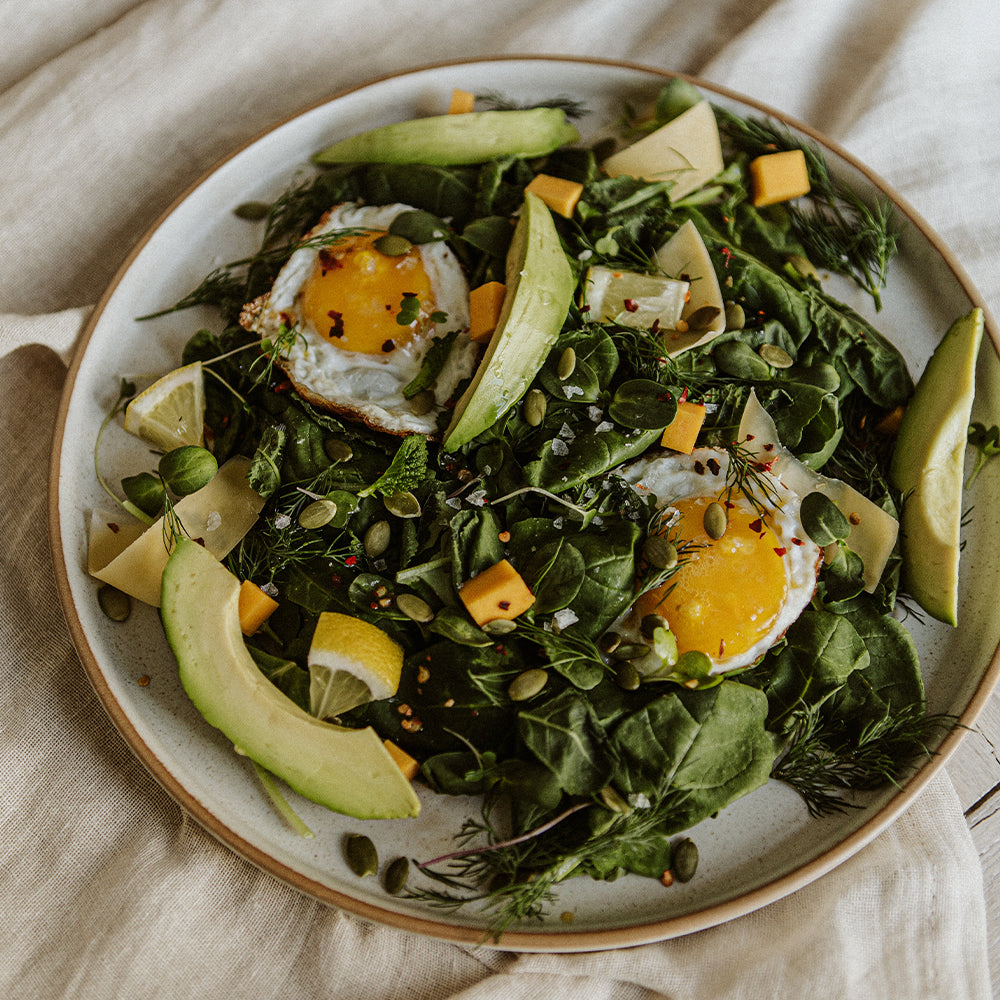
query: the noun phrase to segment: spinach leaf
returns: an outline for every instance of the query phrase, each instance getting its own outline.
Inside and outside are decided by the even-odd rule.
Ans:
[[[247,643],[247,650],[263,674],[297,705],[305,711],[309,712],[309,674],[293,660],[270,654],[250,643]]]

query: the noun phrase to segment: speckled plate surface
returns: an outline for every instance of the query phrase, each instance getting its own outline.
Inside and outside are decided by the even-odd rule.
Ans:
[[[141,323],[134,318],[174,302],[214,267],[254,251],[260,232],[231,215],[231,209],[246,200],[274,198],[307,166],[309,155],[334,140],[374,126],[446,109],[452,88],[500,93],[522,103],[569,95],[590,110],[580,127],[590,137],[614,126],[625,103],[643,107],[670,76],[654,69],[601,61],[544,57],[517,57],[432,66],[369,82],[304,112],[231,156],[177,201],[132,252],[97,306],[74,359],[62,401],[51,469],[51,537],[59,589],[69,626],[87,674],[110,716],[145,766],[181,806],[231,849],[306,894],[379,922],[459,942],[480,942],[487,921],[474,907],[450,913],[386,895],[375,879],[358,880],[347,870],[340,848],[345,832],[370,834],[383,856],[435,857],[447,851],[462,820],[477,813],[473,801],[440,797],[421,787],[422,814],[418,820],[360,823],[296,798],[295,806],[317,837],[300,839],[271,808],[246,760],[237,756],[221,734],[207,725],[185,697],[155,610],[139,606],[125,624],[110,623],[97,606],[96,583],[86,572],[87,526],[90,510],[109,506],[92,465],[95,436],[117,393],[120,376],[158,375],[178,365],[182,344],[200,326],[217,325],[214,317],[195,310]],[[673,937],[723,922],[780,898],[827,872],[857,851],[901,812],[957,745],[963,730],[959,726],[906,785],[869,796],[863,808],[813,821],[796,793],[773,781],[694,829],[702,861],[696,879],[666,891],[656,881],[629,876],[611,884],[576,878],[565,884],[549,918],[507,932],[500,945],[523,951],[578,951],[630,945]],[[901,238],[882,312],[876,316],[863,294],[844,283],[833,290],[898,344],[916,374],[953,319],[981,301],[947,250],[919,217],[864,167],[800,123],[786,123],[825,147],[832,169],[864,194],[876,191],[896,202]],[[960,628],[911,622],[923,663],[930,711],[953,713],[968,725],[984,704],[997,678],[1000,625],[1000,507],[980,504],[967,531],[962,567]],[[112,426],[101,451],[102,470],[111,483],[149,466],[146,446]],[[1000,414],[1000,372],[995,329],[989,318],[979,365],[976,414]],[[695,80],[712,100],[746,113],[780,115],[753,102]],[[1000,462],[984,470],[967,505],[1000,489]],[[572,924],[559,920],[565,910],[575,915]]]

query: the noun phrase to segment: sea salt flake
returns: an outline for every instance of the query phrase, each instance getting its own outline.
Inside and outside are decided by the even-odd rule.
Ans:
[[[273,582],[268,581],[260,586],[261,591],[273,599],[277,598],[279,593],[278,589]]]
[[[573,396],[585,394],[583,388],[575,385],[564,385],[562,388],[567,399],[571,399]]]
[[[593,255],[593,251],[590,249],[584,249],[577,255],[577,259],[581,261],[585,261],[590,259]]]
[[[283,530],[291,525],[291,519],[289,515],[283,513],[276,515],[274,521],[274,526],[279,530]]]
[[[579,621],[578,615],[569,608],[565,608],[556,612],[553,616],[552,621],[556,628],[562,630]]]
[[[483,506],[487,494],[485,490],[476,490],[469,494],[466,498],[469,503],[476,506]]]
[[[603,410],[599,407],[595,405],[590,405],[587,410],[587,415],[592,422],[597,423],[603,418]]]
[[[222,517],[218,511],[213,510],[208,512],[205,521],[205,530],[209,532],[217,530],[222,525]]]
[[[564,524],[564,518],[561,516],[554,519],[552,523],[554,528],[558,529],[557,530],[562,528]]]
[[[558,433],[558,436],[568,442],[575,440],[576,434],[568,424],[564,422],[561,427]]]
[[[614,426],[612,422],[608,421],[603,421],[595,427],[595,432],[599,433],[603,433],[612,430]]]
[[[569,453],[569,448],[566,442],[559,438],[554,438],[551,442],[551,450],[553,454],[560,457],[566,457]]]
[[[445,504],[454,509],[461,509],[461,500],[457,497],[450,497],[445,500]]]

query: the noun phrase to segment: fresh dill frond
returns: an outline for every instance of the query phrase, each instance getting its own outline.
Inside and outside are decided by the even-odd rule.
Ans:
[[[781,504],[781,498],[775,487],[766,475],[766,465],[741,442],[730,442],[725,446],[730,458],[724,495],[726,502],[731,502],[734,493],[742,494],[761,518]]]
[[[588,112],[587,106],[582,102],[564,95],[560,95],[553,98],[525,103],[519,103],[512,100],[495,91],[485,91],[476,95],[476,100],[484,106],[486,110],[528,110],[539,107],[562,109],[569,119],[578,119],[584,117]]]
[[[920,706],[912,705],[900,710],[886,709],[885,713],[869,722],[856,734],[845,733],[840,722],[827,720],[820,704],[792,712],[789,746],[772,771],[774,777],[792,786],[804,799],[811,815],[815,817],[857,808],[857,804],[842,797],[845,791],[867,791],[898,782],[915,760],[932,755],[931,743],[955,725],[955,717],[947,715],[926,715]]]

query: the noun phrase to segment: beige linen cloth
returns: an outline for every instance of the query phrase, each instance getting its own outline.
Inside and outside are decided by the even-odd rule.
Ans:
[[[996,0],[588,0],[421,1],[389,0],[89,0],[8,0],[0,3],[0,466],[3,534],[0,588],[0,997],[45,1000],[273,998],[629,998],[983,998],[990,994],[981,872],[956,795],[947,777],[939,774],[902,818],[838,870],[766,909],[683,939],[626,950],[571,956],[524,956],[448,945],[368,923],[308,899],[242,861],[192,823],[145,772],[108,721],[76,658],[57,603],[46,536],[47,468],[53,419],[75,336],[126,252],[174,197],[222,156],[296,110],[359,80],[429,62],[504,53],[545,53],[611,57],[694,73],[755,96],[824,130],[894,184],[948,242],[997,314],[1000,252],[1000,32]]]

